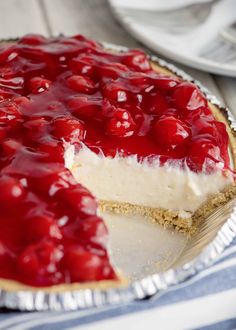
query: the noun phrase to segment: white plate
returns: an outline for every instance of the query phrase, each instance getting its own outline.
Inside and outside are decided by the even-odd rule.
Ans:
[[[169,14],[167,19],[156,19],[162,10],[173,10],[173,4],[175,8],[193,3],[193,0],[134,0],[109,0],[110,5],[115,15],[122,24],[134,37],[153,50],[173,60],[198,69],[213,73],[236,77],[236,46],[223,40],[220,36],[220,32],[223,28],[236,21],[236,4],[235,0],[212,0],[214,2],[209,13],[205,19],[201,24],[194,25],[194,18],[188,16],[183,20],[186,24],[181,33],[176,33],[179,26],[169,27],[170,22],[176,21],[180,24],[180,19],[174,20]],[[195,0],[194,3],[209,2],[209,0]],[[153,12],[157,10],[157,14]]]

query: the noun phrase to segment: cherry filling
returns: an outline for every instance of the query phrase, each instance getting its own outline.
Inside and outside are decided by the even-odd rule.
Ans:
[[[136,154],[140,162],[147,158],[159,157],[161,166],[173,159],[196,172],[212,173],[221,165],[229,169],[228,140],[225,125],[215,120],[204,96],[197,87],[190,83],[158,73],[152,69],[148,58],[142,51],[134,50],[118,54],[104,50],[101,45],[80,35],[69,38],[62,37],[49,39],[36,35],[27,35],[17,42],[1,44],[0,49],[0,201],[1,208],[0,221],[0,277],[19,281],[34,286],[49,286],[54,284],[117,279],[117,277],[109,261],[107,250],[107,230],[103,221],[97,214],[97,202],[87,189],[76,183],[70,172],[64,167],[64,149],[65,143],[73,144],[78,152],[81,147],[82,142],[95,152],[102,150],[105,155],[112,157],[118,153],[123,157]]]

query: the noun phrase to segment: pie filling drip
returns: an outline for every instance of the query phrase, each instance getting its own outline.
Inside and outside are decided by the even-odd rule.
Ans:
[[[72,144],[78,153],[83,144],[96,153],[101,153],[112,158],[116,156],[125,157],[134,155],[140,163],[157,161],[160,167],[173,160],[180,169],[187,166],[192,172],[209,174],[220,170],[224,173],[229,170],[228,137],[225,125],[215,120],[204,96],[195,85],[158,73],[151,68],[148,57],[139,49],[117,54],[106,50],[98,43],[87,39],[80,35],[72,37],[45,38],[38,35],[28,35],[15,42],[0,45],[0,222],[0,277],[19,281],[34,286],[49,286],[62,283],[108,280],[118,279],[107,254],[107,229],[103,221],[97,214],[97,202],[88,190],[77,182],[64,164],[65,145]]]

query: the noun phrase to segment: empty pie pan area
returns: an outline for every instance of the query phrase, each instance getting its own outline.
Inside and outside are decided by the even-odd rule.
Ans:
[[[150,297],[184,281],[188,278],[195,275],[213,262],[231,242],[236,235],[236,200],[233,199],[225,205],[218,208],[202,224],[198,232],[189,237],[172,229],[167,229],[139,215],[125,215],[104,213],[102,214],[108,226],[110,234],[110,248],[112,259],[116,266],[122,270],[122,274],[129,280],[129,284],[122,287],[104,288],[99,289],[99,285],[94,288],[87,288],[58,291],[42,290],[14,290],[0,289],[0,306],[14,309],[31,311],[36,310],[73,310],[125,303]],[[155,56],[150,56],[150,60],[160,66],[164,71],[168,71],[186,81],[191,81],[197,85],[206,96],[209,102],[218,107],[227,120],[232,131],[236,132],[236,122],[229,110],[221,105],[219,101],[204,87],[197,81],[178,68]],[[105,47],[115,51],[126,51],[127,48],[104,43]]]

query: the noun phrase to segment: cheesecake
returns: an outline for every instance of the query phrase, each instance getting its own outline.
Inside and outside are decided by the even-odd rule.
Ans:
[[[105,48],[99,43],[81,36],[48,38],[38,35],[27,35],[16,41],[2,43],[0,47],[0,227],[0,288],[13,291],[21,289],[55,291],[83,288],[107,288],[125,285],[127,282],[111,262],[108,243],[109,234],[102,217],[102,210],[124,214],[141,214],[161,224],[172,227],[187,234],[193,233],[215,208],[225,203],[236,194],[235,181],[235,138],[226,117],[217,106],[209,102],[201,90],[191,82],[185,81],[168,70],[155,63],[141,50],[132,50],[117,52]]]

